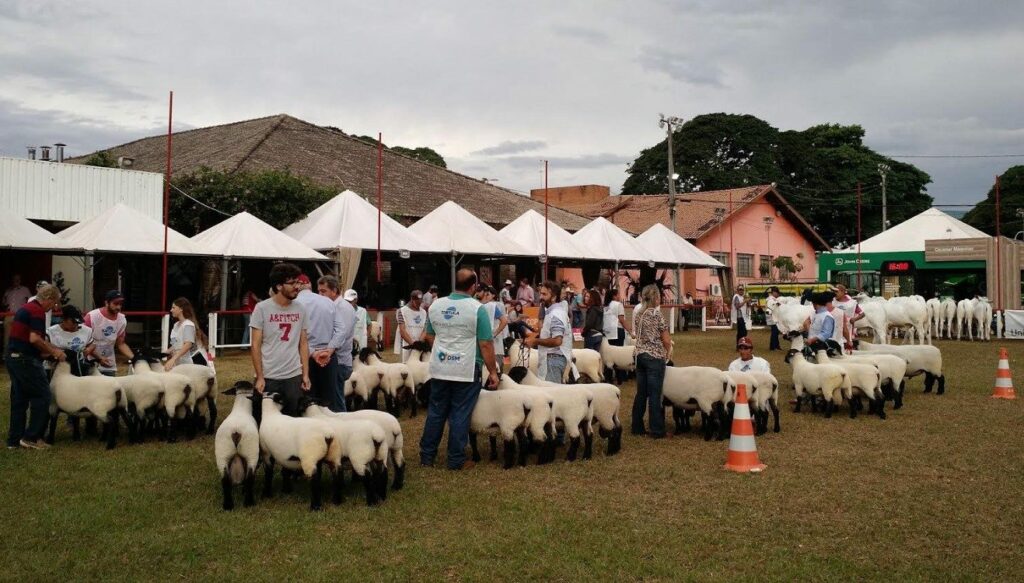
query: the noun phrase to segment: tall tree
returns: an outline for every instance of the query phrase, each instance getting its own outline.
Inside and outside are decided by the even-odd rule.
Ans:
[[[334,195],[336,190],[318,186],[287,171],[272,170],[250,173],[227,173],[203,167],[195,173],[175,178],[172,183],[176,188],[171,190],[171,201],[170,226],[186,236],[192,236],[228,218],[192,200],[189,196],[231,216],[245,210],[278,229],[282,229],[303,218]]]
[[[1000,177],[1000,212],[1001,234],[1008,237],[1013,237],[1015,233],[1024,229],[1021,216],[1017,214],[1019,209],[1024,209],[1024,164],[1008,168]],[[991,235],[995,235],[995,188],[994,183],[987,194],[986,198],[965,214],[963,220],[969,224]]]
[[[856,185],[861,182],[863,195],[863,237],[868,238],[881,230],[881,192],[878,164],[887,164],[887,201],[889,223],[895,224],[928,208],[932,200],[924,190],[931,178],[916,167],[886,158],[863,145],[864,130],[861,126],[828,124],[814,126],[803,131],[780,131],[754,116],[719,113],[699,116],[686,123],[673,134],[675,168],[680,177],[676,187],[681,192],[705,191],[759,184],[776,183],[778,189],[831,245],[856,243]],[[667,141],[644,150],[631,166],[623,194],[664,194],[667,190]]]

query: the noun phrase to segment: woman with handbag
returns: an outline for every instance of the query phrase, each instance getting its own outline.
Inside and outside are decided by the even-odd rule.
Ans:
[[[649,434],[656,439],[665,437],[665,421],[662,394],[666,363],[670,356],[671,342],[667,324],[660,310],[661,293],[656,285],[651,284],[644,287],[641,293],[642,304],[638,307],[640,314],[634,321],[634,336],[636,340],[634,355],[636,363],[637,389],[632,408],[631,432],[635,435],[643,435],[648,433],[644,428],[644,414],[649,404]]]
[[[187,363],[209,366],[206,356],[206,336],[198,326],[192,305],[186,298],[181,297],[173,301],[170,311],[172,317],[175,321],[170,332],[169,356],[165,364],[166,369],[169,370],[178,364]]]

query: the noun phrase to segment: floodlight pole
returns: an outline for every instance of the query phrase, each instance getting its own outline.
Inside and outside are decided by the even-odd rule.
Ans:
[[[861,250],[862,229],[861,220],[861,185],[858,181],[857,186],[857,289],[863,294],[862,279]]]
[[[1001,312],[1002,308],[1001,282],[1000,245],[1001,234],[1000,215],[1001,207],[1000,202],[1000,178],[996,174],[995,181],[995,250],[996,272],[995,280],[996,288],[996,310]]]
[[[659,114],[659,127],[665,127],[667,132],[668,180],[668,200],[670,219],[670,226],[673,233],[678,235],[676,221],[676,187],[675,182],[677,178],[674,167],[673,134],[676,126],[681,125],[684,121],[678,117]],[[680,305],[681,299],[680,287],[681,288],[679,268],[677,264],[675,271],[675,303]]]
[[[881,178],[882,208],[882,231],[884,232],[887,228],[887,172],[891,169],[888,165],[880,162],[877,167]]]
[[[549,220],[548,216],[549,212],[548,185],[548,167],[549,163],[547,159],[544,162],[544,179],[545,213],[545,247],[544,249],[545,261],[543,265],[544,280],[549,279],[549,269],[550,259],[548,245]]]

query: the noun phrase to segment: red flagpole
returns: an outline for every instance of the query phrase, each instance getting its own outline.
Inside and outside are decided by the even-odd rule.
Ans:
[[[996,174],[995,181],[995,251],[996,273],[995,279],[996,287],[996,310],[1000,312],[1002,308],[1001,283],[1000,242],[1001,231],[1000,214],[1000,178]]]
[[[170,187],[172,168],[172,131],[173,109],[173,91],[169,91],[169,98],[168,121],[166,172],[164,190],[164,236],[162,262],[161,310],[167,309],[168,273],[168,247],[169,225],[169,209]]]
[[[548,279],[549,275],[549,271],[548,267],[550,263],[550,258],[548,255],[548,213],[549,209],[548,196],[548,161],[544,160],[544,169],[545,209],[545,254],[544,275],[544,279]]]
[[[862,227],[861,222],[862,218],[861,211],[861,185],[858,181],[857,186],[857,236],[857,289],[863,293],[862,282],[861,248],[862,232]]]
[[[383,151],[382,138],[382,133],[378,133],[378,152],[377,167],[378,189],[378,216],[377,235],[376,268],[377,280],[379,284],[382,279],[381,252],[381,236],[383,197],[382,155]]]

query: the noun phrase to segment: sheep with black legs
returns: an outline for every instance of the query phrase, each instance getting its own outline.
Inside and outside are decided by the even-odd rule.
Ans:
[[[503,375],[499,383],[498,390],[517,390],[528,389],[541,391],[546,394],[553,403],[553,411],[556,422],[561,422],[570,441],[566,456],[567,461],[576,461],[581,440],[584,444],[583,459],[590,459],[592,455],[593,432],[591,422],[593,415],[592,403],[594,398],[592,393],[587,389],[574,385],[557,388],[525,385],[516,382],[508,375]]]
[[[347,402],[347,409],[351,411],[364,407],[371,407],[376,408],[377,400],[377,395],[385,376],[385,372],[382,367],[367,363],[371,351],[367,348],[363,348],[353,360],[353,372],[351,378],[353,389],[353,399]],[[371,396],[374,401],[372,406],[370,402]]]
[[[844,385],[846,385],[846,372],[838,366],[829,364],[816,364],[807,361],[800,350],[790,349],[784,361],[792,366],[792,379],[796,397],[796,405],[793,412],[800,412],[801,404],[805,398],[823,397],[825,404],[825,417],[830,418],[836,407],[842,403]]]
[[[879,353],[892,354],[907,359],[906,377],[911,378],[921,374],[925,374],[924,393],[931,393],[936,380],[938,380],[938,386],[936,394],[941,395],[945,393],[945,380],[942,368],[942,356],[939,348],[931,345],[880,345],[861,341],[856,343],[855,355],[866,354],[870,355]]]
[[[182,363],[177,365],[170,371],[166,371],[161,361],[157,360],[152,366],[154,372],[173,372],[187,376],[193,389],[189,397],[189,404],[193,412],[193,420],[197,430],[205,430],[207,434],[213,434],[216,426],[217,409],[216,404],[216,395],[218,390],[216,373],[212,367],[190,363]]]
[[[614,371],[635,372],[635,361],[633,357],[634,346],[619,346],[611,345],[607,338],[602,338],[600,349],[600,357],[603,362],[604,366]]]
[[[877,353],[861,353],[855,355],[843,356],[830,354],[829,358],[833,361],[843,362],[847,361],[875,365],[879,371],[882,391],[886,399],[894,401],[894,409],[900,409],[903,404],[902,400],[905,384],[904,378],[906,374],[908,362],[904,357],[893,354]]]
[[[147,424],[155,425],[161,417],[160,408],[164,393],[164,384],[153,375],[139,375],[135,374],[122,377],[118,377],[125,392],[128,404],[127,409],[126,423],[129,427],[130,441],[136,443],[144,441]]]
[[[387,484],[386,468],[389,454],[385,430],[374,421],[354,418],[343,413],[334,413],[313,403],[309,403],[304,408],[304,418],[321,421],[329,427],[334,436],[334,442],[328,454],[329,466],[333,479],[332,502],[337,505],[343,502],[344,471],[342,463],[347,461],[364,486],[367,506],[375,506],[386,498]]]
[[[263,395],[261,406],[262,410],[259,428],[260,445],[264,467],[264,481],[263,498],[273,497],[273,481],[275,464],[282,465],[282,492],[287,493],[291,492],[291,475],[300,473],[311,481],[310,510],[322,510],[322,487],[321,478],[324,464],[329,465],[334,472],[333,461],[340,457],[333,429],[324,420],[285,416],[281,411],[284,396],[279,393]]]
[[[106,446],[107,450],[115,448],[118,434],[118,416],[126,416],[127,400],[119,379],[115,377],[97,376],[76,377],[71,374],[70,364],[65,361],[57,363],[50,381],[52,397],[49,409],[49,430],[45,441],[50,444],[54,443],[58,414],[63,413],[70,418],[94,417],[104,424],[104,435],[107,441]],[[77,426],[74,439],[78,439]]]
[[[756,385],[750,396],[750,403],[754,410],[755,429],[758,435],[762,435],[768,431],[769,410],[774,418],[773,432],[780,433],[780,410],[778,404],[779,384],[777,379],[771,373],[752,371],[748,373],[756,380]]]
[[[855,418],[858,410],[861,406],[860,397],[867,398],[870,404],[869,411],[878,415],[880,419],[885,419],[884,404],[885,400],[881,386],[881,375],[877,366],[873,363],[855,362],[846,358],[833,360],[829,358],[828,350],[819,350],[816,354],[816,360],[818,364],[833,364],[840,367],[846,374],[843,390],[850,409],[850,418]]]
[[[701,412],[703,433],[706,441],[712,438],[715,424],[718,428],[717,440],[724,440],[729,433],[727,406],[734,398],[736,387],[734,383],[725,372],[711,367],[696,366],[684,367],[666,366],[663,388],[663,405],[672,408],[676,434],[681,433],[689,428],[687,411],[697,410]]]
[[[259,429],[253,414],[254,389],[252,384],[245,381],[240,381],[222,394],[234,396],[234,403],[231,411],[218,428],[215,437],[215,458],[221,477],[224,510],[232,510],[234,506],[232,487],[238,485],[243,485],[244,497],[244,505],[248,507],[255,504],[254,494],[255,476],[260,457]]]
[[[177,431],[183,423],[190,435],[194,435],[194,426],[192,422],[192,411],[189,405],[189,397],[192,391],[191,380],[187,376],[173,372],[158,373],[153,371],[148,361],[144,358],[134,361],[130,371],[136,375],[151,375],[160,381],[163,386],[162,410],[159,417],[164,426],[164,438],[169,442],[177,441]]]
[[[618,416],[621,402],[621,391],[613,385],[608,383],[582,383],[575,386],[590,390],[594,397],[592,405],[593,411],[593,423],[596,424],[600,435],[608,440],[606,447],[606,455],[613,455],[621,451],[621,440],[623,428]],[[515,367],[507,373],[518,383],[535,386],[565,387],[566,385],[552,383],[539,378],[532,372],[522,367]]]
[[[404,348],[410,350],[409,357],[405,363],[412,374],[412,381],[416,396],[420,403],[426,405],[429,394],[429,382],[431,378],[429,367],[429,359],[432,352],[429,343],[421,340],[412,343]]]
[[[394,467],[394,478],[392,484],[392,490],[400,490],[404,485],[405,469],[404,450],[404,438],[401,426],[397,418],[388,413],[369,409],[344,413],[335,413],[321,407],[322,413],[354,419],[368,420],[376,423],[385,431],[386,445],[390,453],[390,466]],[[387,466],[384,475],[386,483],[387,475]]]
[[[480,393],[471,415],[469,433],[473,462],[479,462],[481,458],[477,441],[479,433],[487,433],[491,442],[491,461],[497,459],[497,448],[496,437],[491,431],[496,430],[503,440],[504,469],[509,469],[515,466],[517,441],[520,448],[520,463],[525,466],[527,445],[526,429],[529,425],[530,415],[535,406],[535,400],[539,393],[526,391],[507,390],[503,391],[484,390]],[[547,403],[546,398],[542,398],[542,403]],[[544,440],[547,441],[547,435],[543,435]]]

